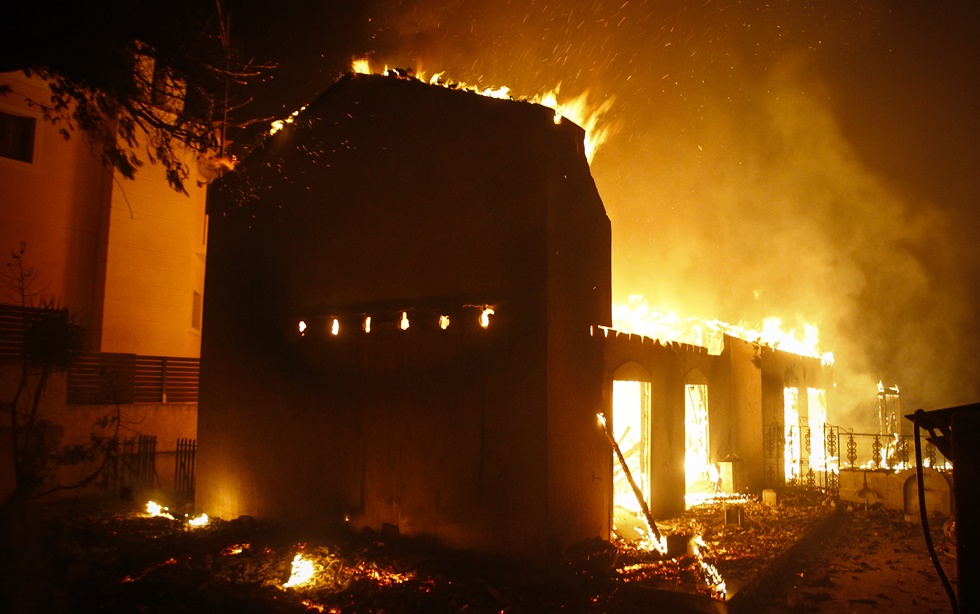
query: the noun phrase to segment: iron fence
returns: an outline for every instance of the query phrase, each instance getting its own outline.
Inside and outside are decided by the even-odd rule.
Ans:
[[[839,492],[839,473],[841,469],[885,470],[896,471],[915,467],[913,435],[841,432],[840,427],[829,425],[818,428],[806,426],[792,426],[786,429],[780,424],[770,424],[764,430],[765,481],[767,487],[777,487],[784,483]],[[931,442],[923,441],[923,466],[941,470],[951,469],[951,463]]]
[[[888,434],[884,435],[874,434],[847,433],[844,437],[845,445],[845,453],[840,466],[847,469],[898,470],[916,467],[913,435]],[[933,443],[922,439],[922,458],[923,466],[941,470],[952,469],[951,460],[945,457]]]
[[[786,430],[783,449],[784,473],[786,483],[811,488],[819,488],[835,492],[839,491],[839,457],[840,439],[839,426],[825,425],[821,428],[793,426]]]
[[[156,484],[156,437],[151,435],[140,435],[136,437],[127,438],[119,442],[118,453],[113,460],[109,478],[112,491],[118,494],[121,499],[126,500],[132,499],[136,493],[152,489]]]
[[[190,439],[178,439],[176,445],[175,469],[174,478],[174,499],[177,504],[193,503],[195,495],[195,478],[196,440]]]

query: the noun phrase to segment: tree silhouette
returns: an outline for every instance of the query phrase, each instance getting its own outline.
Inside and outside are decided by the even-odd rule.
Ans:
[[[42,110],[44,117],[59,127],[65,138],[80,130],[97,145],[102,160],[131,180],[146,161],[163,165],[171,188],[186,194],[185,182],[189,176],[188,153],[197,154],[216,171],[231,164],[225,133],[229,127],[243,127],[266,118],[249,118],[246,113],[248,86],[266,77],[274,66],[237,58],[230,35],[230,19],[221,4],[187,0],[163,3],[140,0],[108,0],[98,3],[69,3],[55,7],[47,3],[27,2],[12,5],[0,22],[0,72],[21,71],[44,78],[51,86],[51,99],[27,101]]]

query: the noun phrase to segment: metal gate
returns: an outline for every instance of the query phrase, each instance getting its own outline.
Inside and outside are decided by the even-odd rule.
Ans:
[[[176,445],[174,484],[174,502],[180,505],[193,502],[195,497],[195,478],[196,440],[190,439],[178,439]]]
[[[764,428],[764,448],[765,482],[767,488],[775,488],[786,484],[826,490],[835,493],[839,491],[840,449],[839,427],[830,425],[815,428],[793,425],[785,429],[782,424],[774,423]]]

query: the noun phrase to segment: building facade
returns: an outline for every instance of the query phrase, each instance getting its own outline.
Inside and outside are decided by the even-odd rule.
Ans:
[[[59,424],[63,443],[86,442],[94,423],[110,401],[122,403],[126,436],[156,436],[156,451],[164,464],[180,438],[193,438],[196,430],[196,374],[200,345],[206,247],[206,185],[188,180],[188,195],[178,194],[168,186],[163,169],[148,163],[129,181],[102,164],[97,144],[81,132],[60,133],[65,124],[45,120],[41,107],[51,99],[46,81],[19,72],[0,74],[0,84],[9,90],[0,99],[0,185],[4,186],[0,209],[0,246],[6,265],[11,254],[23,250],[22,262],[37,275],[27,303],[49,300],[70,311],[85,331],[86,356],[66,375],[52,379],[42,413]],[[20,294],[14,286],[0,288],[5,343],[0,359],[1,391],[7,398],[20,372],[18,341]],[[109,369],[119,374],[110,392],[98,378]],[[170,472],[160,466],[161,484],[169,481]]]
[[[787,460],[785,399],[801,397],[793,428],[805,420],[809,391],[830,386],[830,368],[814,360],[729,338],[720,357],[701,348],[619,334],[611,330],[611,227],[584,156],[582,129],[538,105],[489,98],[396,76],[348,75],[337,82],[222,181],[214,195],[202,360],[198,505],[217,516],[249,515],[415,536],[455,548],[529,557],[553,553],[581,540],[610,537],[620,507],[632,507],[598,415],[608,418],[618,439],[632,416],[630,458],[652,512],[663,516],[683,510],[689,492],[758,490],[796,470]],[[630,387],[633,407],[620,414],[617,396]],[[774,445],[763,437],[768,424],[778,437]]]

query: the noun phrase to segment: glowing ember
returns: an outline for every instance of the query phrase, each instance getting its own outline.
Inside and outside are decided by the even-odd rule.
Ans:
[[[726,584],[717,568],[713,565],[704,560],[703,551],[708,548],[702,538],[699,534],[692,541],[693,554],[697,559],[705,576],[705,580],[712,592],[712,596],[720,599],[724,599],[727,591]]]
[[[614,102],[614,97],[608,97],[601,104],[593,105],[590,101],[590,91],[586,90],[576,97],[569,100],[559,101],[560,83],[552,89],[546,92],[525,98],[525,100],[550,108],[555,112],[554,120],[556,124],[560,124],[563,118],[567,118],[583,129],[586,133],[584,144],[586,159],[591,163],[597,150],[611,135],[612,129],[605,119]],[[380,74],[405,78],[413,78],[429,84],[469,91],[483,96],[501,99],[514,99],[508,87],[482,87],[443,79],[444,72],[438,72],[427,78],[422,71],[391,71],[386,67]],[[373,74],[369,60],[365,58],[352,61],[352,71],[357,74]]]
[[[282,585],[283,588],[289,588],[306,584],[312,580],[315,574],[315,566],[313,561],[302,556],[302,554],[296,554],[292,562],[291,575],[287,582]]]
[[[300,602],[307,610],[318,612],[325,612],[329,611],[331,612],[338,611],[332,608],[328,610],[327,606],[313,601],[309,599],[305,599]]]
[[[220,554],[222,556],[232,556],[240,554],[246,550],[250,549],[250,544],[235,544],[237,545],[230,546],[222,550]]]
[[[415,574],[408,572],[401,573],[386,569],[365,561],[360,561],[356,567],[356,572],[362,577],[373,580],[378,584],[384,586],[389,586],[406,583],[415,579]]]

